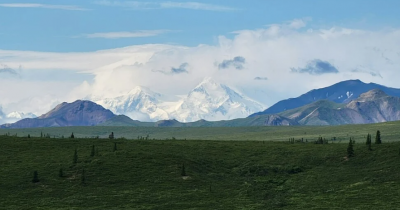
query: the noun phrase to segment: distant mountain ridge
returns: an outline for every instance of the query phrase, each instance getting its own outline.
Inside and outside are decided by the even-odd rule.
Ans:
[[[280,101],[276,103],[264,111],[255,113],[249,116],[250,117],[257,115],[274,114],[282,112],[288,110],[293,109],[315,102],[319,100],[327,100],[338,103],[347,103],[360,96],[361,94],[374,89],[379,89],[383,91],[388,95],[393,96],[400,97],[400,89],[392,88],[373,83],[365,83],[359,80],[347,80],[335,84],[328,87],[312,90],[296,98],[292,98]]]
[[[206,78],[185,96],[181,98],[174,96],[168,96],[152,91],[147,88],[138,86],[126,94],[112,98],[88,97],[88,98],[118,114],[126,115],[134,119],[149,121],[155,121],[173,119],[183,122],[194,122],[202,119],[211,121],[226,120],[245,117],[253,113],[260,111],[264,109],[264,105],[241,94],[226,85],[218,83],[210,78]]]
[[[72,103],[65,103],[60,104],[53,109],[47,113],[40,116],[36,118],[29,118],[23,119],[14,123],[1,125],[1,128],[22,128],[45,127],[52,127],[75,126],[93,126],[106,121],[110,119],[115,116],[111,111],[106,109],[99,105],[90,101],[84,101],[78,100]]]
[[[140,126],[163,127],[228,127],[251,126],[282,126],[305,125],[331,125],[358,124],[375,123],[400,120],[400,98],[389,96],[379,89],[375,89],[362,94],[356,99],[347,104],[337,103],[327,100],[320,100],[310,104],[297,108],[289,110],[276,114],[272,114],[256,115],[251,117],[220,121],[209,121],[201,120],[189,123],[182,123],[175,120],[166,120],[153,123],[144,123],[131,120],[125,117],[119,116],[101,124],[105,126]],[[124,119],[123,121],[118,118]]]
[[[210,121],[201,118],[201,113],[211,117],[210,112],[225,115],[238,112],[243,116],[243,111],[247,113],[246,107],[253,105],[253,101],[231,90],[228,86],[205,80],[195,88],[175,106],[174,110],[179,112],[186,120],[188,116],[182,114],[187,113],[200,119],[192,122],[183,122],[176,119],[164,120],[159,120],[155,122],[143,122],[132,119],[124,115],[115,115],[109,110],[96,103],[86,100],[78,100],[72,103],[63,102],[47,113],[35,118],[27,118],[14,123],[1,125],[0,128],[56,127],[65,126],[135,126],[158,127],[223,127],[246,126],[282,126],[305,125],[332,125],[355,124],[375,123],[400,120],[400,97],[388,95],[382,89],[373,89],[360,94],[355,98],[361,88],[355,88],[356,92],[347,91],[346,100],[340,96],[336,97],[339,93],[334,94],[338,102],[327,99],[318,100],[299,107],[272,114],[259,114],[244,118],[237,118],[229,120]],[[148,90],[141,88],[134,90],[132,95],[125,97],[126,101],[122,104],[127,106],[122,108],[128,108],[132,105],[152,108],[152,106],[146,106],[154,100],[159,100],[148,95],[155,95]],[[397,94],[398,89],[384,87],[393,94]],[[369,86],[364,86],[361,81],[349,81],[353,84],[361,84],[364,88]],[[0,108],[0,117],[5,117]],[[153,110],[157,110],[157,106],[162,106],[156,104]],[[132,97],[137,95],[145,97]],[[157,98],[163,98],[159,94]],[[20,116],[16,112],[14,116]],[[349,82],[344,80],[345,85]],[[191,109],[195,113],[190,113]]]

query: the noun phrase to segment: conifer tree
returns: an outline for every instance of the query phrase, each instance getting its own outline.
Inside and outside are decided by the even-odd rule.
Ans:
[[[113,151],[114,153],[117,149],[117,144],[118,143],[114,142],[114,146]]]
[[[372,150],[371,147],[372,142],[371,137],[370,133],[369,135],[368,133],[366,143],[368,147],[368,150],[372,151],[370,150]]]
[[[30,134],[28,134],[28,138],[30,138]]]
[[[347,149],[347,157],[353,157],[354,155],[353,142],[351,138],[350,139]]]
[[[76,148],[74,153],[73,160],[73,164],[77,164],[78,158],[77,151]]]
[[[41,131],[41,138],[43,138],[43,133]]]
[[[74,138],[74,136],[73,131],[70,137],[70,138]]]
[[[85,171],[86,170],[82,169],[81,182],[81,184],[85,184],[86,179],[85,176]]]
[[[33,176],[32,182],[35,183],[39,182],[38,173],[37,171],[34,171]]]
[[[186,176],[185,166],[186,165],[182,164],[181,176]]]
[[[382,143],[381,140],[380,132],[381,131],[377,130],[375,141],[375,144],[381,144]]]
[[[95,156],[95,147],[96,146],[92,145],[91,150],[91,154],[90,155],[91,157]]]
[[[64,177],[63,169],[61,167],[59,170],[59,177]]]

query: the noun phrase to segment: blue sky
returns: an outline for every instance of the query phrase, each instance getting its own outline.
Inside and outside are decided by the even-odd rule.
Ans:
[[[176,44],[188,46],[195,46],[201,44],[215,44],[219,35],[232,37],[231,32],[244,29],[254,29],[261,28],[266,25],[285,22],[300,18],[309,18],[313,20],[307,27],[318,26],[322,28],[336,26],[366,29],[400,27],[399,15],[400,1],[396,0],[377,1],[373,0],[337,0],[333,1],[321,0],[228,0],[207,0],[194,2],[148,1],[122,1],[103,0],[93,1],[71,0],[45,1],[41,0],[31,1],[22,0],[18,1],[0,0],[0,49],[9,50],[21,50],[63,52],[76,52],[115,48],[133,45],[153,43],[168,44]],[[144,32],[140,37],[118,38],[88,38],[90,34],[108,33],[127,32],[133,33]]]
[[[291,97],[296,97],[312,89],[325,87],[344,80],[355,79],[400,88],[398,81],[400,77],[400,0],[245,0],[142,1],[86,0],[0,0],[0,106],[5,114],[15,111],[32,112],[38,115],[45,113],[59,103],[93,96],[107,98],[125,94],[137,86],[143,86],[162,94],[180,96],[187,94],[205,78],[212,78],[218,82],[229,86],[246,96],[258,101],[267,107],[281,100]]]

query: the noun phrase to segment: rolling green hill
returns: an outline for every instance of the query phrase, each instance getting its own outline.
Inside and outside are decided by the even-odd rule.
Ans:
[[[0,207],[6,209],[160,209],[306,209],[397,209],[400,204],[398,197],[400,189],[397,185],[400,181],[399,154],[400,142],[372,145],[372,151],[368,151],[364,143],[356,143],[354,147],[355,157],[346,158],[346,144],[325,144],[301,143],[250,141],[139,141],[92,139],[60,139],[20,138],[0,135]],[[32,183],[33,171],[37,171],[39,182]],[[77,149],[77,164],[73,163],[74,150]],[[184,164],[186,176],[181,176]],[[387,140],[386,131],[381,134]],[[92,146],[96,146],[92,157]],[[63,176],[59,177],[60,168]],[[117,148],[114,152],[114,142]]]

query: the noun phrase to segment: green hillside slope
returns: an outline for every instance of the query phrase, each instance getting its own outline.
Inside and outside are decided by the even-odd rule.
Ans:
[[[364,143],[355,143],[355,157],[346,159],[346,144],[330,144],[320,145],[309,143],[290,144],[286,142],[279,143],[247,141],[140,141],[89,139],[32,139],[0,136],[0,206],[5,209],[237,209],[397,209],[400,204],[398,197],[400,189],[397,185],[400,181],[399,154],[400,143],[385,143],[381,145],[372,145],[373,151],[368,151]],[[38,171],[39,182],[32,183],[33,171]],[[77,163],[73,165],[73,156],[77,148]],[[91,145],[95,146],[94,157],[91,156]],[[182,165],[185,165],[185,176],[182,176]],[[59,177],[59,170],[63,169],[63,176]]]

